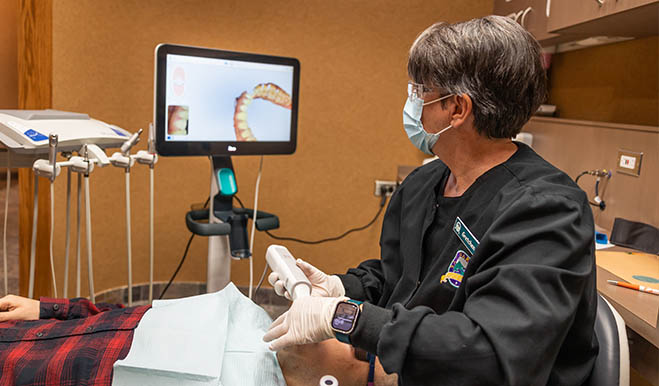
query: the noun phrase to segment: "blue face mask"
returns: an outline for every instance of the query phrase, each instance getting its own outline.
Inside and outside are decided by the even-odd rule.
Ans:
[[[403,124],[408,137],[414,146],[423,152],[429,155],[434,155],[432,148],[436,143],[441,133],[453,127],[450,125],[437,133],[431,134],[426,132],[421,121],[423,106],[437,102],[452,96],[452,93],[429,102],[424,103],[422,99],[414,97],[408,97],[403,112]]]

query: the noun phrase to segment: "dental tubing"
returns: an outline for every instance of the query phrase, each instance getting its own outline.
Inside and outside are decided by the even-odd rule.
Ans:
[[[116,153],[109,159],[97,145],[85,144],[79,151],[80,156],[72,156],[68,154],[68,161],[56,162],[58,137],[52,133],[49,138],[49,158],[36,160],[32,166],[35,173],[34,188],[34,205],[29,274],[29,297],[34,298],[34,291],[38,210],[38,181],[40,176],[50,179],[50,205],[51,212],[49,253],[54,295],[58,296],[53,250],[54,228],[54,181],[63,167],[67,167],[66,232],[65,240],[64,297],[68,296],[70,242],[71,176],[73,172],[78,173],[76,248],[76,297],[80,297],[81,267],[81,204],[82,180],[84,180],[87,263],[90,301],[95,302],[92,241],[90,184],[89,177],[95,165],[102,167],[111,164],[125,169],[126,219],[127,260],[128,276],[128,305],[132,306],[132,257],[130,183],[130,168],[137,162],[150,166],[150,245],[149,302],[153,297],[154,231],[154,166],[157,161],[153,136],[153,127],[150,126],[149,151],[140,151],[135,155],[130,155],[129,151],[139,140],[142,128],[121,145],[121,153]],[[5,293],[8,293],[7,274],[6,229],[10,174],[9,166],[7,172],[7,197],[5,205],[4,252],[5,280]]]
[[[76,241],[76,296],[78,299],[81,295],[81,290],[80,286],[81,280],[81,244],[80,240],[81,226],[81,203],[82,181],[82,176],[78,172],[77,179],[77,209],[76,214],[77,218]]]
[[[120,167],[125,169],[125,181],[126,225],[127,266],[128,306],[132,306],[132,289],[133,285],[132,280],[132,246],[131,225],[130,192],[130,170],[138,158],[138,155],[132,156],[129,153],[132,147],[139,142],[139,137],[144,130],[141,129],[135,133],[121,146],[120,151],[113,154],[110,159],[113,166]]]
[[[152,303],[153,297],[153,290],[154,256],[154,165],[152,164],[149,171],[150,179],[150,196],[149,235],[150,236],[149,243],[149,303]]]
[[[49,162],[53,172],[48,176],[50,180],[50,217],[51,221],[50,228],[49,249],[50,265],[52,277],[52,282],[54,297],[57,298],[57,290],[55,270],[54,262],[53,249],[54,227],[54,182],[58,172],[56,163],[58,139],[58,134],[50,134],[49,139]]]
[[[257,217],[257,212],[258,200],[260,181],[262,173],[263,159],[263,155],[260,158],[259,168],[256,182],[255,186],[254,209],[253,208],[252,226],[250,238],[250,246],[249,269],[249,286],[248,295],[249,299],[252,299],[253,291],[253,250],[255,230],[255,225]]]
[[[132,298],[133,300],[132,291],[132,262],[131,221],[130,198],[130,175],[129,168],[127,168],[125,174],[125,184],[126,204],[125,202],[126,210],[126,231],[127,253],[128,286],[128,307],[132,306]]]
[[[153,299],[153,281],[154,259],[154,167],[158,159],[155,148],[155,135],[153,123],[149,124],[149,132],[148,147],[147,151],[141,150],[136,153],[135,158],[138,163],[150,166],[149,167],[149,183],[150,187],[149,208],[149,303],[151,303]]]
[[[38,209],[38,176],[36,173],[34,176],[34,186],[33,209],[33,218],[32,227],[31,244],[30,259],[29,278],[28,297],[33,299],[34,293],[34,280],[36,257],[36,235],[37,231]]]
[[[70,167],[74,171],[87,173],[92,170],[91,165],[93,161],[86,158],[84,160],[80,157],[71,157],[68,161],[57,163],[56,160],[58,139],[57,135],[51,134],[49,138],[49,160],[42,159],[36,160],[33,165],[33,169],[35,174],[34,206],[30,260],[28,294],[30,298],[34,298],[34,288],[36,257],[36,244],[38,213],[38,181],[39,177],[49,178],[50,182],[50,203],[51,215],[49,245],[49,252],[52,281],[54,296],[58,296],[53,250],[54,228],[54,180],[59,174],[62,167]],[[67,236],[66,259],[68,264],[68,236],[70,224],[68,214],[70,207],[70,179],[67,188]],[[97,148],[92,152],[98,156],[103,151]],[[65,281],[68,281],[68,266],[65,269]],[[86,155],[88,152],[88,145],[82,146]]]
[[[49,247],[50,267],[51,269],[53,290],[56,298],[57,296],[57,291],[53,253],[52,246],[54,227],[54,180],[60,174],[61,166],[56,163],[58,136],[57,134],[50,134],[49,139],[49,156],[48,160],[40,159],[35,161],[33,165],[33,170],[35,175],[34,206],[31,247],[30,266],[30,273],[28,293],[31,299],[34,294],[34,280],[36,257],[36,244],[38,213],[38,179],[40,176],[50,179],[50,198],[51,220],[51,229],[49,241]]]
[[[66,205],[66,223],[65,246],[65,269],[64,274],[63,297],[68,299],[68,282],[69,272],[70,232],[70,215],[71,193],[71,176],[72,174],[71,169],[67,169],[67,182]]]
[[[8,207],[10,195],[11,178],[10,159],[10,152],[7,152],[6,180],[6,191],[5,200],[4,215],[3,238],[3,248],[4,270],[4,295],[8,295],[8,273],[7,254],[8,256],[7,247],[7,233]]]
[[[93,267],[92,244],[91,212],[90,205],[90,194],[89,175],[87,172],[84,176],[85,192],[85,209],[86,231],[86,237],[87,241],[86,245],[87,249],[88,264],[88,275],[89,289],[90,299],[92,303],[95,303],[94,283],[93,278]]]
[[[51,181],[50,186],[50,216],[51,220],[50,227],[49,250],[50,264],[51,269],[52,281],[54,296],[57,299],[58,295],[54,263],[53,249],[54,227],[54,181]]]
[[[87,244],[90,291],[90,298],[94,301],[92,256],[91,247],[91,226],[89,194],[89,174],[93,169],[95,163],[102,167],[110,163],[104,153],[97,145],[84,145],[79,152],[84,154],[84,158],[79,156],[71,157],[67,161],[56,163],[57,147],[57,135],[51,134],[49,144],[49,160],[39,159],[34,162],[33,169],[35,174],[34,191],[34,205],[30,259],[28,294],[30,298],[34,298],[34,289],[36,258],[36,244],[38,213],[38,185],[39,177],[45,177],[51,181],[50,190],[51,218],[49,250],[53,289],[55,295],[57,298],[57,289],[53,250],[54,226],[54,180],[60,173],[62,167],[70,167],[69,171],[84,174],[86,193],[87,231]],[[76,293],[79,297],[80,287],[80,204],[80,174],[78,184],[78,220],[77,243],[77,274]],[[68,237],[70,225],[69,215],[70,203],[70,177],[67,189],[67,235],[65,257],[68,265],[68,248],[69,242]],[[68,281],[68,267],[65,267],[65,280]],[[91,154],[93,158],[89,159]]]

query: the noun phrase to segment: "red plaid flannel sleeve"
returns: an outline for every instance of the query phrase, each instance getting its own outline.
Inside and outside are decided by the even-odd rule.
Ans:
[[[41,298],[41,320],[0,322],[0,386],[21,385],[31,386],[84,385],[111,386],[113,365],[117,360],[125,358],[130,349],[135,328],[150,306],[124,308],[116,305],[93,304],[85,299],[70,300]]]
[[[120,304],[113,304],[101,303],[95,304],[84,298],[66,299],[59,299],[40,297],[40,319],[52,319],[67,320],[83,318],[111,310],[125,308]]]

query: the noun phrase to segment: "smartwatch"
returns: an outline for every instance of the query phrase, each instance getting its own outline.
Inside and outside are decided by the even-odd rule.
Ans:
[[[331,327],[334,332],[337,339],[344,343],[350,344],[349,334],[353,331],[355,327],[363,306],[361,301],[349,299],[348,300],[339,302],[336,307],[331,323]]]

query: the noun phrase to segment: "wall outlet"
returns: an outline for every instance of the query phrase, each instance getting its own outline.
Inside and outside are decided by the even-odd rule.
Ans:
[[[619,149],[618,154],[616,168],[617,172],[631,175],[636,176],[640,176],[640,171],[643,153]]]
[[[389,181],[375,180],[375,190],[374,192],[375,196],[382,196],[380,195],[384,194],[387,196],[391,196],[395,190],[398,184],[394,181]]]

